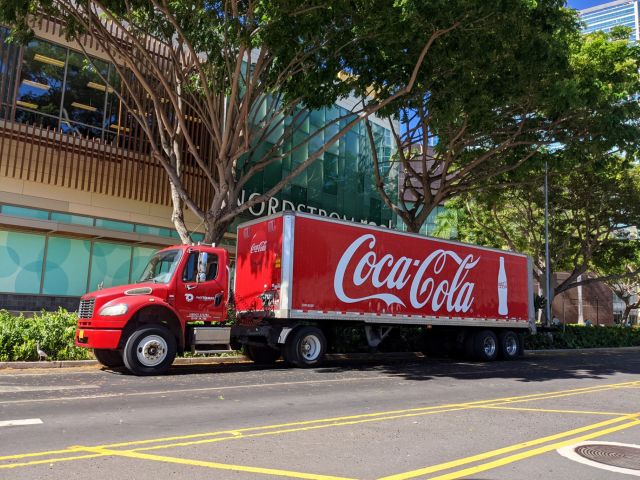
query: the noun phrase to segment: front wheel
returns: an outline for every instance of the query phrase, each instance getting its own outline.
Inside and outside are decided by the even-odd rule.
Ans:
[[[319,328],[311,326],[300,326],[287,337],[287,341],[283,350],[283,355],[286,362],[299,367],[312,367],[321,364],[324,358],[327,347],[327,341],[325,336]]]
[[[124,348],[123,358],[125,367],[132,373],[139,376],[156,375],[164,373],[168,370],[175,357],[177,348],[176,340],[172,333],[165,327],[158,325],[152,326],[142,327],[133,332],[128,338]]]
[[[97,361],[104,366],[110,368],[115,368],[120,367],[124,364],[122,355],[119,351],[115,350],[105,349],[93,349],[93,353]]]

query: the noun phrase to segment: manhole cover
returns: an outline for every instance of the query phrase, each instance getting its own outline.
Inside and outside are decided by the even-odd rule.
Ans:
[[[640,476],[640,445],[626,444],[611,442],[584,442],[582,443],[568,446],[557,450],[561,455],[581,463],[595,467],[632,475]]]

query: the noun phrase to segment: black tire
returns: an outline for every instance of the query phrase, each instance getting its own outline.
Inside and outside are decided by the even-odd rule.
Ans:
[[[505,360],[513,360],[521,356],[523,349],[521,336],[510,330],[500,332],[498,337],[499,341],[499,357]]]
[[[300,326],[290,333],[283,349],[283,355],[286,362],[292,365],[303,368],[314,367],[320,365],[324,359],[327,348],[327,343],[325,335],[319,328],[311,326]]]
[[[248,345],[245,349],[246,356],[255,363],[260,364],[273,364],[279,359],[281,355],[280,351],[274,349],[270,347],[266,346]]]
[[[110,368],[115,368],[122,367],[124,363],[122,355],[118,350],[102,349],[93,349],[93,353],[97,361],[104,366]]]
[[[157,375],[165,373],[171,365],[176,355],[176,340],[172,333],[163,326],[157,325],[155,326],[141,327],[133,332],[126,341],[123,354],[124,365],[132,374],[140,376]]]
[[[499,342],[495,333],[489,330],[482,330],[475,333],[473,337],[473,354],[476,360],[487,362],[495,360],[497,358],[499,350]]]

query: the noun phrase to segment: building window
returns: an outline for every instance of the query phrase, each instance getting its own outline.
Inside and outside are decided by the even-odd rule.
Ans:
[[[67,133],[77,133],[83,136],[92,137],[101,137],[104,126],[104,119],[108,88],[103,79],[109,79],[109,64],[93,58],[91,62],[83,55],[75,52],[69,52],[67,64],[67,69],[60,128]]]
[[[108,143],[123,142],[122,131],[127,131],[122,126],[123,117],[126,113],[112,87],[117,89],[119,83],[114,66],[102,60],[92,57],[88,59],[82,54],[58,45],[35,38],[22,49],[22,60],[18,70],[15,98],[15,121],[60,130],[70,135],[102,140]],[[3,85],[10,83],[9,68],[2,64]],[[6,43],[6,33],[2,38],[2,52],[9,52],[16,47]],[[11,97],[7,88],[6,97]]]
[[[49,43],[33,40],[24,48],[20,79],[16,96],[16,120],[22,123],[35,123],[43,126],[58,127],[60,114],[67,53],[66,49]]]

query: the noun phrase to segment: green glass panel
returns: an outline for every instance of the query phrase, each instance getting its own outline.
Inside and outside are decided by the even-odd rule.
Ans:
[[[113,243],[94,242],[92,258],[91,259],[91,272],[89,286],[90,291],[95,290],[101,283],[105,288],[111,286],[124,284],[128,283],[131,260],[131,247],[126,245],[113,244]]]
[[[292,144],[292,168],[304,162],[308,158],[309,150],[309,144],[307,140],[308,137],[302,132],[294,132]]]
[[[326,131],[314,130],[310,135],[308,142],[308,149],[309,155],[316,153],[324,147],[325,139],[329,139],[329,137],[325,135]],[[321,154],[319,158],[323,158]]]
[[[49,217],[49,212],[45,210],[35,209],[30,208],[7,205],[2,205],[0,212],[5,215],[44,220],[47,220]]]
[[[157,249],[146,247],[133,247],[133,253],[130,283],[134,283],[139,279],[142,274],[147,263],[149,258],[157,251]]]
[[[104,219],[96,219],[95,227],[102,228],[113,230],[129,232],[134,232],[134,224],[130,223]]]
[[[45,244],[45,236],[8,231],[0,231],[0,291],[12,293],[24,293],[39,294],[40,285]]]
[[[158,236],[167,237],[172,237],[172,232],[170,229],[161,227],[155,227],[146,225],[136,224],[135,227],[135,232],[142,234]]]
[[[291,200],[296,206],[300,204],[307,204],[307,189],[303,187],[296,185],[291,185]]]
[[[45,273],[42,293],[47,294],[70,295],[82,296],[86,291],[90,254],[90,241],[60,237],[50,237],[47,246],[47,253],[45,265]]]
[[[89,226],[93,226],[94,218],[80,215],[76,215],[57,212],[51,212],[51,220],[57,221],[63,223],[75,224],[80,225]]]
[[[313,129],[318,129],[325,125],[325,109],[317,109],[319,110],[314,110],[310,112],[309,120],[312,127],[316,127]]]

